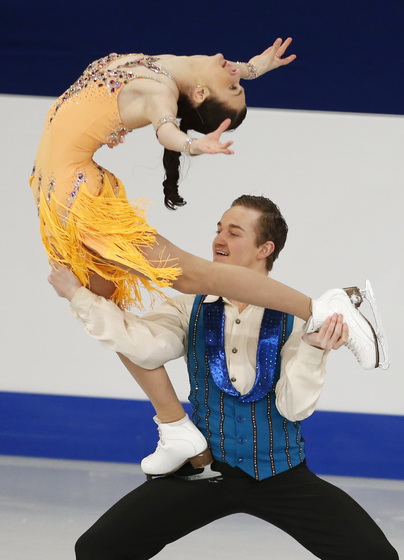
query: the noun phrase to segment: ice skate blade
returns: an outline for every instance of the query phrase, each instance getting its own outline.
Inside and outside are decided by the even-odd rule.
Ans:
[[[146,477],[147,480],[152,480],[156,478],[160,478],[169,476],[174,474],[185,465],[188,461],[188,459],[181,464],[179,465],[174,469],[168,472],[155,474],[145,473],[147,472],[144,473]]]
[[[213,482],[217,482],[223,478],[221,472],[212,470],[210,463],[204,467],[202,472],[190,475],[185,475],[183,476],[179,475],[175,475],[180,479],[187,481],[206,480],[210,480]]]
[[[379,358],[377,366],[381,369],[386,370],[389,368],[390,364],[388,353],[388,347],[382,324],[381,317],[378,310],[376,301],[370,281],[367,279],[365,283],[365,288],[360,291],[362,297],[367,300],[371,308],[374,317],[375,325],[374,331],[379,350]]]

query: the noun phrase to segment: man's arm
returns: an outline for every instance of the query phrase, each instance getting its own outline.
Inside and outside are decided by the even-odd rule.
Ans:
[[[83,287],[77,277],[69,270],[53,262],[53,268],[48,279],[58,294],[71,302],[71,313],[82,322],[87,333],[94,338],[100,341],[103,346],[125,356],[134,363],[146,369],[154,369],[184,354],[184,342],[186,337],[188,318],[186,314],[186,305],[179,302],[177,306],[174,300],[167,301],[154,311],[141,318],[131,313],[123,311],[111,301],[95,294]],[[183,296],[184,301],[188,301],[190,297]]]
[[[154,369],[184,354],[184,345],[185,333],[183,327],[185,320],[175,306],[164,302],[155,312],[151,312],[142,318],[131,313],[123,311],[111,301],[97,295],[81,286],[75,293],[71,300],[71,314],[83,323],[86,332],[95,339],[99,340],[104,347],[124,355],[132,362],[146,369]]]
[[[281,374],[275,389],[276,395],[276,405],[280,413],[291,421],[299,421],[308,417],[314,412],[325,381],[325,369],[327,357],[331,349],[337,349],[346,343],[348,335],[348,328],[341,315],[334,315],[326,320],[318,333],[312,333],[316,336],[304,334],[305,323],[299,319],[295,318],[295,326],[289,338],[286,342],[281,352]]]

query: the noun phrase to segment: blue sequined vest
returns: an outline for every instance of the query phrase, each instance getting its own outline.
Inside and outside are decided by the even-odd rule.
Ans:
[[[304,446],[299,422],[292,422],[281,416],[275,405],[275,395],[274,388],[280,372],[280,350],[293,328],[293,316],[271,310],[265,310],[261,326],[257,352],[257,378],[251,391],[246,395],[241,396],[233,387],[228,376],[224,350],[224,302],[220,299],[212,303],[203,303],[205,296],[196,296],[190,319],[187,362],[191,388],[189,399],[193,408],[192,420],[206,437],[215,459],[241,469],[257,480],[261,480],[280,473],[300,464],[305,458]]]

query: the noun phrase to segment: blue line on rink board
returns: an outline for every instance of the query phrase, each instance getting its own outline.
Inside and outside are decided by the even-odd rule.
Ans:
[[[0,392],[0,455],[24,456],[82,460],[138,463],[146,455],[154,451],[157,441],[157,431],[152,419],[154,412],[149,401],[86,397]],[[302,422],[302,433],[306,441],[307,461],[309,467],[318,474],[393,479],[404,479],[404,452],[402,443],[404,434],[404,416],[321,411],[316,411],[312,417]]]

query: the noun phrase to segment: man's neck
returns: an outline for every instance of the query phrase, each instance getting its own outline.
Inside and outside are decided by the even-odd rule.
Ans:
[[[235,301],[233,300],[229,300],[230,302],[238,308],[239,313],[240,313],[245,310],[248,306],[249,304],[244,303]]]

